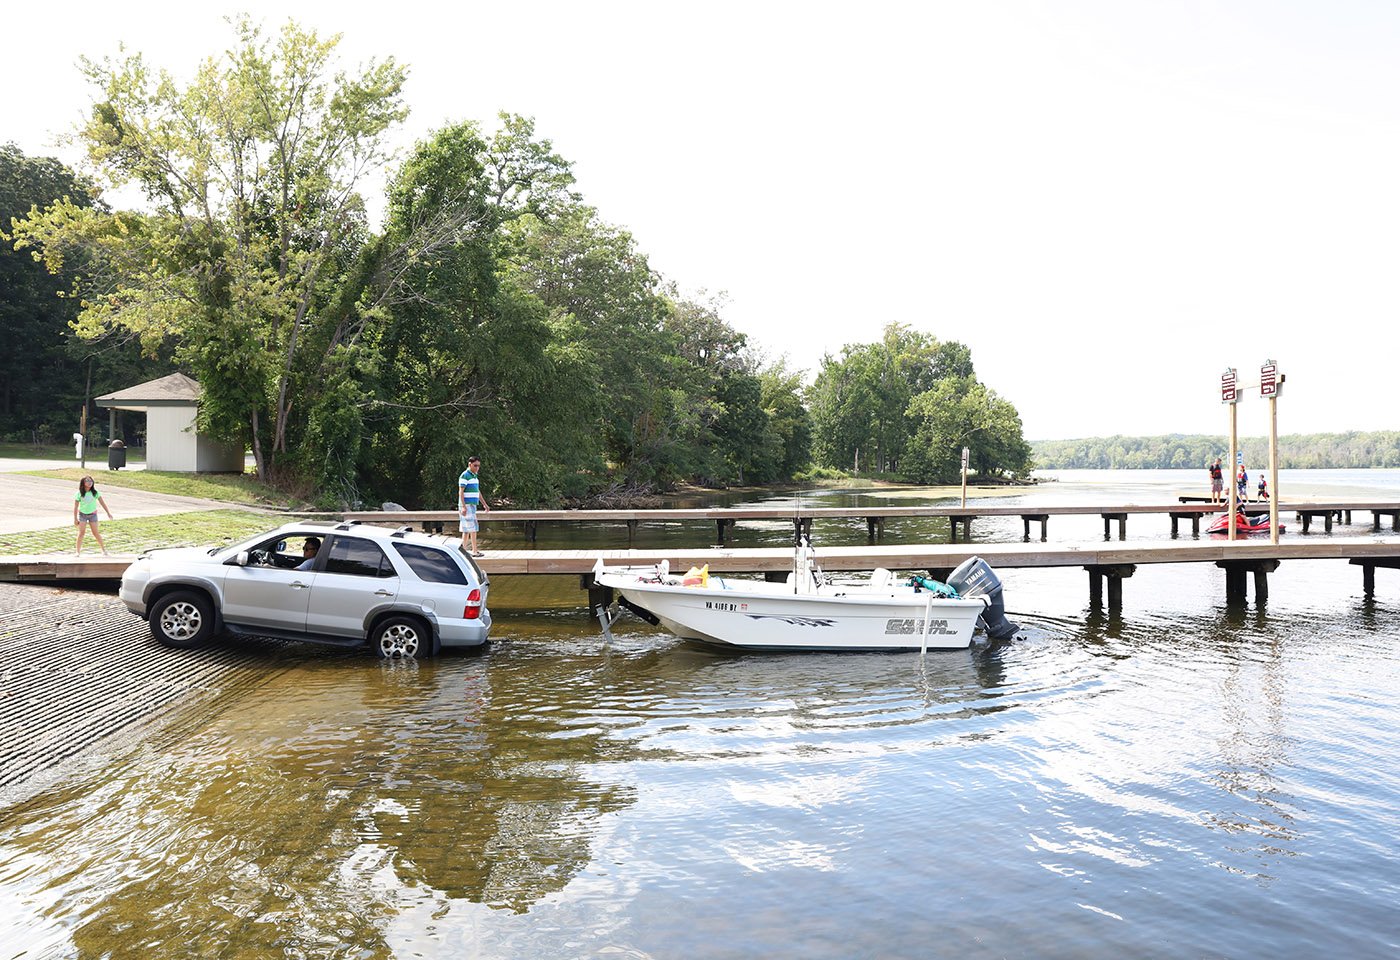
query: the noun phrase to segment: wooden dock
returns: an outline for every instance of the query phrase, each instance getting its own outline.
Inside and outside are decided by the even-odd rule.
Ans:
[[[1211,563],[1225,570],[1228,599],[1243,601],[1247,577],[1253,577],[1256,599],[1267,598],[1267,575],[1285,560],[1345,560],[1362,568],[1364,592],[1373,594],[1375,568],[1400,568],[1400,537],[1353,538],[1294,540],[1278,544],[1250,540],[1127,544],[1072,544],[1052,547],[1023,543],[882,545],[820,548],[817,559],[826,571],[867,571],[880,566],[898,571],[923,570],[940,579],[969,556],[980,556],[996,568],[1082,568],[1089,573],[1091,602],[1099,602],[1106,585],[1110,608],[1121,604],[1122,580],[1132,576],[1138,564]],[[673,571],[708,565],[712,573],[759,573],[779,577],[791,570],[792,552],[786,548],[710,548],[550,550],[491,550],[478,562],[490,575],[576,575],[588,587],[595,562],[601,557],[606,565],[647,565],[667,561]],[[36,582],[87,579],[118,580],[133,557],[0,556],[0,580]]]
[[[816,520],[864,520],[871,543],[881,536],[888,521],[911,518],[947,518],[950,522],[950,542],[969,541],[974,518],[1019,517],[1023,523],[1025,543],[1031,540],[1031,523],[1040,523],[1040,542],[1047,542],[1048,519],[1053,516],[1099,516],[1103,519],[1105,541],[1111,539],[1111,525],[1116,521],[1119,540],[1125,540],[1128,515],[1156,515],[1170,518],[1172,538],[1179,536],[1179,523],[1190,521],[1193,535],[1199,535],[1201,519],[1224,511],[1222,504],[1179,502],[1162,504],[1105,505],[997,505],[890,507],[774,507],[602,510],[493,510],[477,514],[482,523],[522,523],[527,537],[533,543],[540,523],[621,523],[627,526],[630,545],[641,523],[714,522],[717,544],[724,546],[737,522],[786,521],[793,524],[795,536],[811,535]],[[1373,532],[1380,532],[1383,519],[1389,520],[1392,531],[1400,532],[1400,503],[1392,501],[1289,502],[1279,504],[1279,514],[1292,513],[1302,522],[1302,534],[1309,534],[1312,519],[1322,518],[1329,533],[1335,521],[1350,524],[1354,512],[1371,512]],[[346,519],[382,525],[412,525],[433,533],[453,530],[459,517],[455,511],[363,511],[335,515]],[[1268,509],[1267,500],[1243,504],[1251,512]]]

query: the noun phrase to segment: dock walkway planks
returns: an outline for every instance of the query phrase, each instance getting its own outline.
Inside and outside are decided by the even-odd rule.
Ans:
[[[1231,561],[1400,558],[1400,537],[1351,538],[1270,543],[1262,540],[1198,541],[1179,543],[1084,543],[1049,546],[1019,543],[881,545],[820,548],[817,552],[819,563],[828,571],[861,571],[881,567],[893,569],[949,569],[971,556],[980,556],[994,566],[1009,568],[1039,568]],[[490,574],[533,575],[587,574],[601,556],[606,564],[651,564],[666,560],[673,568],[709,564],[712,572],[767,572],[791,569],[792,549],[778,547],[756,548],[697,547],[656,549],[490,550],[478,563]],[[74,557],[53,555],[0,557],[0,580],[118,579],[134,557]]]
[[[1091,604],[1099,605],[1106,580],[1110,608],[1121,608],[1122,580],[1132,576],[1138,564],[1213,563],[1225,570],[1227,600],[1243,603],[1247,576],[1253,574],[1257,601],[1267,598],[1267,576],[1283,560],[1345,560],[1362,567],[1365,595],[1373,594],[1375,568],[1400,568],[1400,537],[1352,538],[1280,542],[1248,540],[1142,544],[1086,543],[1050,547],[1023,543],[888,545],[823,548],[817,554],[825,571],[868,571],[880,566],[897,571],[928,570],[939,580],[964,560],[974,555],[1001,569],[1083,567],[1089,574]],[[666,561],[674,571],[707,565],[712,573],[760,573],[777,576],[791,569],[793,551],[783,548],[737,548],[712,547],[675,549],[491,550],[479,562],[489,575],[578,575],[582,586],[591,585],[591,571],[600,557],[606,565],[651,565]],[[78,579],[118,579],[133,557],[89,557],[0,557],[0,581],[55,582]]]
[[[888,521],[904,518],[948,518],[952,542],[971,539],[971,521],[978,518],[1018,517],[1023,521],[1025,542],[1031,540],[1031,522],[1040,522],[1040,541],[1045,543],[1050,516],[1100,516],[1104,523],[1104,540],[1110,539],[1112,522],[1117,521],[1119,540],[1126,539],[1126,522],[1129,515],[1168,515],[1173,538],[1177,537],[1179,521],[1191,521],[1193,535],[1198,535],[1201,518],[1223,511],[1222,504],[1181,502],[1161,504],[1091,505],[1006,505],[936,506],[681,508],[606,510],[493,510],[478,514],[478,520],[486,523],[521,522],[531,542],[535,539],[538,523],[626,523],[630,539],[642,522],[710,521],[716,523],[717,541],[722,546],[738,521],[791,521],[797,535],[811,534],[814,520],[864,520],[872,543]],[[1389,501],[1309,502],[1281,502],[1279,514],[1294,513],[1301,519],[1305,535],[1313,518],[1324,518],[1327,532],[1331,532],[1334,517],[1350,524],[1353,511],[1371,511],[1373,532],[1380,532],[1382,518],[1389,518],[1392,530],[1400,533],[1400,503]],[[431,511],[370,511],[343,513],[344,519],[386,525],[406,524],[440,532],[456,522],[457,514],[449,510]],[[1252,501],[1241,505],[1251,513],[1268,509],[1268,501]]]

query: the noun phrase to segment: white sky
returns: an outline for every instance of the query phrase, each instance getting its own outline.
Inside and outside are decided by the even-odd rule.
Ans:
[[[230,41],[223,15],[246,10],[275,28],[289,16],[324,33],[342,32],[348,63],[388,54],[411,66],[405,146],[446,122],[472,118],[491,128],[499,108],[536,117],[538,132],[574,163],[580,189],[608,220],[631,229],[657,269],[687,290],[728,291],[727,319],[768,352],[810,372],[845,343],[869,341],[892,319],[970,345],[979,377],[1019,407],[1029,439],[1227,430],[1218,375],[1233,364],[1247,381],[1268,357],[1289,377],[1279,405],[1282,433],[1400,428],[1394,409],[1400,221],[1400,5],[1377,2],[949,2],[919,3],[543,2],[367,5],[291,0],[209,4],[81,2],[7,5],[0,139],[76,161],[51,143],[83,114],[90,97],[73,63],[114,52],[119,41],[180,74]],[[1242,434],[1267,433],[1267,405],[1251,394],[1239,410]]]

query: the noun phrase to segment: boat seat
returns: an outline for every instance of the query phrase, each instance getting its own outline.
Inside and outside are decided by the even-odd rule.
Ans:
[[[884,588],[890,586],[894,578],[893,572],[886,568],[876,568],[872,571],[869,584],[871,588]]]

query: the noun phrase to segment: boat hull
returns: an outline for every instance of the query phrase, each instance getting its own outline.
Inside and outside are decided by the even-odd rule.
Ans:
[[[597,581],[616,590],[630,603],[651,613],[676,637],[733,649],[773,651],[884,651],[930,649],[965,649],[971,645],[978,618],[987,609],[980,600],[935,598],[930,605],[927,593],[903,591],[864,595],[858,590],[829,589],[831,593],[794,595],[789,587],[752,582],[711,580],[709,587],[687,587],[640,583],[636,577],[602,575]],[[929,627],[925,637],[926,613]]]

